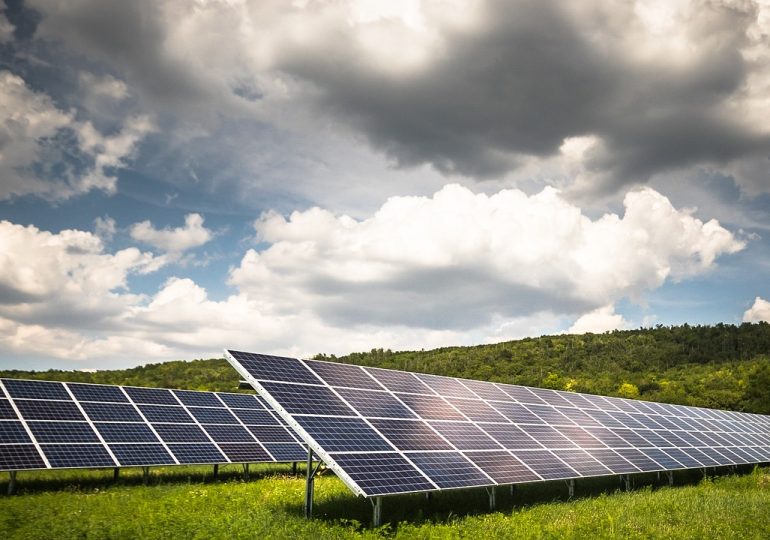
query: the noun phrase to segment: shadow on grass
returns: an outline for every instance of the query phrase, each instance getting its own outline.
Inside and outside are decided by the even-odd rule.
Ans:
[[[390,523],[394,528],[401,520],[415,524],[426,523],[443,523],[459,517],[485,514],[492,511],[508,514],[515,510],[548,503],[591,498],[623,491],[619,475],[576,480],[574,497],[570,499],[565,481],[554,481],[517,485],[513,493],[509,486],[497,486],[495,510],[490,510],[488,494],[484,488],[452,490],[432,493],[429,498],[424,494],[397,495],[383,498],[383,524]],[[315,490],[316,498],[313,509],[314,518],[336,522],[367,526],[371,524],[373,511],[371,500],[355,497],[346,493],[324,496],[323,482],[317,482]],[[648,487],[655,490],[670,486],[666,474],[644,473],[632,476],[632,491]],[[705,477],[701,469],[674,471],[674,487],[698,484]],[[303,501],[288,501],[280,507],[288,514],[303,515]],[[708,476],[713,478],[733,474],[728,468],[708,469]],[[737,474],[750,473],[754,466],[738,466]]]
[[[141,486],[145,484],[142,467],[125,467],[120,469],[118,478],[114,480],[114,468],[31,471],[21,471],[17,473],[16,495],[24,495],[43,492],[60,491],[87,491],[122,486]],[[196,466],[150,467],[146,485],[151,486],[171,484],[202,484],[219,482],[238,481],[250,482],[272,477],[284,476],[305,477],[304,467],[298,467],[296,474],[292,472],[291,464],[251,464],[247,479],[244,474],[244,470],[241,464],[220,465],[218,475],[214,477],[213,466]],[[0,494],[5,495],[8,489],[9,476],[4,472],[5,478],[0,483]]]

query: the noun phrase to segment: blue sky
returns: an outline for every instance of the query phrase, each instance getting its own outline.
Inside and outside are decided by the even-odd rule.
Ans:
[[[770,320],[770,129],[770,2],[587,1],[570,7],[561,2],[412,0],[302,1],[190,1],[35,0],[0,3],[0,368],[95,369],[215,356],[225,347],[294,355],[487,343],[557,332],[595,332],[651,325],[733,323]]]

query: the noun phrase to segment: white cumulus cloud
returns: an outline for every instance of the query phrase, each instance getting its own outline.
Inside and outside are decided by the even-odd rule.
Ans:
[[[572,334],[595,333],[601,333],[613,330],[626,328],[628,323],[621,314],[615,313],[614,306],[604,306],[580,316],[575,322],[566,332]]]
[[[137,241],[151,246],[168,253],[180,254],[185,251],[202,246],[212,239],[213,233],[203,225],[205,219],[199,214],[193,213],[185,216],[185,226],[173,228],[156,229],[150,221],[145,221],[132,225],[129,231],[132,238]]]
[[[763,321],[770,322],[770,302],[758,296],[757,296],[752,307],[745,311],[743,315],[743,322],[758,322]]]

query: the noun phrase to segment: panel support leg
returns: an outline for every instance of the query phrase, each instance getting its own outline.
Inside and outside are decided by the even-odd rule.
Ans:
[[[243,474],[244,480],[248,480],[250,471],[249,472],[250,466],[250,464],[248,463],[244,463],[243,466]]]
[[[496,507],[496,488],[495,486],[491,486],[487,488],[486,489],[488,494],[489,500],[489,505],[490,511],[495,511]]]
[[[118,480],[119,476],[120,469],[119,467],[115,467],[113,471],[113,482],[115,482]]]
[[[511,484],[510,487],[510,491],[511,497],[514,497],[516,492],[516,486],[515,484]]]
[[[575,479],[571,479],[566,481],[566,482],[568,489],[568,498],[571,499],[574,497],[575,489]]]
[[[631,491],[631,476],[628,474],[624,475],[621,475],[621,483],[625,491]]]
[[[426,501],[430,502],[432,498],[432,493],[430,492],[426,492],[425,495]]]
[[[142,466],[143,476],[143,484],[146,485],[148,484],[149,476],[149,467],[145,466],[143,468]]]
[[[373,527],[378,527],[381,525],[382,517],[382,497],[373,497],[372,503],[373,507]]]
[[[16,479],[17,471],[9,471],[9,477],[8,492],[7,490],[8,495],[12,495],[15,493],[16,489]]]
[[[321,465],[320,458],[314,469],[313,465],[313,458],[314,454],[312,449],[308,448],[306,483],[306,489],[304,509],[306,519],[312,519],[314,487],[314,478]]]
[[[702,472],[703,476],[704,479],[708,477],[708,475],[707,468],[703,467],[705,468],[702,468]]]
[[[668,484],[669,486],[673,486],[674,484],[674,475],[673,471],[666,471],[666,475],[668,480]]]
[[[297,462],[292,462],[292,474],[295,475],[297,474]]]
[[[213,467],[213,477],[215,480],[218,479],[219,473],[219,464],[214,464]]]

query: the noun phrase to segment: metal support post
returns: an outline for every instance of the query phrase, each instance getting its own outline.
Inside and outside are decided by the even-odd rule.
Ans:
[[[381,525],[382,517],[382,497],[373,497],[372,503],[373,507],[373,527],[378,527]]]
[[[297,474],[297,462],[292,462],[292,474],[295,475]]]
[[[575,489],[575,479],[571,479],[566,481],[566,482],[568,489],[568,498],[571,499],[574,497]]]
[[[248,463],[244,463],[243,466],[243,476],[245,480],[248,480],[249,478],[249,472],[250,464]]]
[[[674,484],[674,475],[673,471],[666,471],[666,475],[668,479],[668,482],[669,486],[673,486]]]
[[[308,447],[308,449],[306,485],[305,504],[304,506],[305,516],[308,520],[312,518],[314,486],[314,478],[321,465],[320,459],[314,468],[313,465],[313,456],[314,454],[312,449]]]
[[[657,481],[660,481],[661,479],[661,471],[657,471],[656,476]]]
[[[15,493],[16,487],[16,479],[17,471],[9,471],[9,477],[8,492],[7,490],[8,495],[12,495]]]
[[[511,483],[510,490],[511,497],[514,497],[516,492],[516,485]]]
[[[119,467],[115,467],[113,471],[113,480],[114,482],[118,480],[120,468]]]
[[[213,477],[215,480],[218,479],[219,473],[219,464],[214,464],[213,467]]]
[[[432,493],[430,492],[426,492],[425,495],[426,501],[430,502],[432,498]]]
[[[143,484],[146,485],[148,484],[149,476],[149,467],[145,466],[143,468],[142,466],[143,474]]]
[[[627,475],[621,475],[621,483],[623,486],[625,491],[630,491],[631,489],[631,478],[629,474],[625,474]]]
[[[702,468],[702,472],[703,476],[704,479],[708,477],[708,475],[707,468],[703,467],[705,468]]]
[[[487,491],[489,499],[489,505],[490,511],[495,511],[496,507],[496,488],[495,486],[491,486],[487,488]]]

